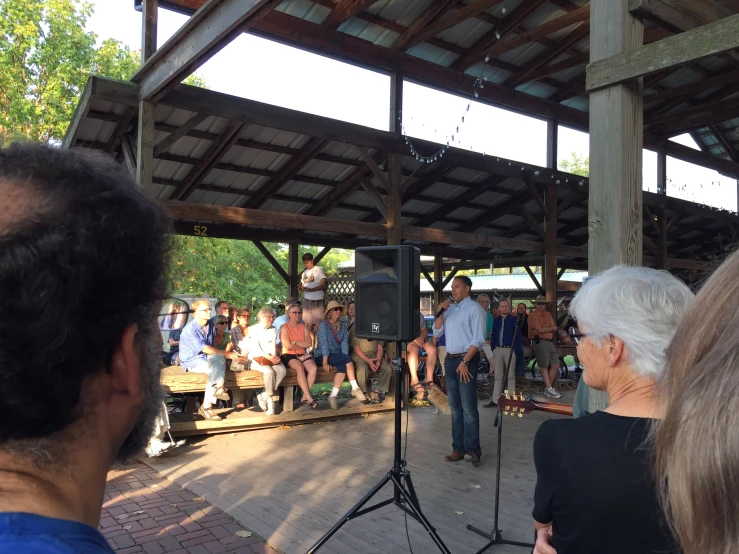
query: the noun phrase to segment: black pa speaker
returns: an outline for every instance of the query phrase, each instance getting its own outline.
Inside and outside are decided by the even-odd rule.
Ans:
[[[420,336],[420,252],[415,246],[403,246],[363,247],[355,249],[355,304],[356,312],[355,333],[357,337],[374,340],[409,341]]]

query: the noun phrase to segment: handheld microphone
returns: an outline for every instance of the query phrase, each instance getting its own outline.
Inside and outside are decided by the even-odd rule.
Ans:
[[[446,308],[443,308],[443,307],[439,309],[435,315],[434,319],[436,320],[437,319],[445,312]],[[451,302],[448,298],[447,301]]]

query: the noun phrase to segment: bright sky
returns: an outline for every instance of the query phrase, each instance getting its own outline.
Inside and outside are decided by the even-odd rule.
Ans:
[[[263,102],[385,130],[389,123],[389,80],[387,76],[249,35],[242,35],[198,70],[210,89]],[[539,165],[545,165],[546,147],[546,122],[475,102],[466,113],[468,100],[407,82],[404,87],[403,123],[407,134],[444,144],[453,133],[457,147]],[[668,195],[737,212],[737,181],[723,176],[714,171],[667,157]],[[88,29],[96,33],[99,39],[115,38],[135,49],[140,50],[141,13],[135,11],[131,0],[91,0],[96,12],[88,22]],[[558,159],[569,158],[572,152],[587,156],[589,149],[588,134],[560,126]],[[159,9],[158,44],[163,44],[188,18],[165,9]],[[644,150],[643,189],[656,192],[657,154]],[[688,134],[673,139],[693,149],[698,147]]]

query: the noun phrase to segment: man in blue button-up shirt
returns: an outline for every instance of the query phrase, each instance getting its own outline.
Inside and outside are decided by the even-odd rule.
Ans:
[[[454,463],[463,459],[476,465],[480,462],[481,451],[479,435],[479,414],[477,404],[477,375],[479,363],[479,353],[485,340],[486,316],[484,309],[470,298],[471,280],[465,276],[458,276],[452,282],[452,294],[454,305],[445,300],[439,305],[446,311],[434,322],[434,337],[445,336],[447,355],[444,362],[444,367],[448,397],[452,419],[453,453],[444,459]]]
[[[503,375],[510,361],[507,378],[507,389],[512,393],[515,389],[515,371],[517,359],[523,356],[522,339],[520,329],[516,330],[517,322],[517,317],[510,314],[510,303],[508,299],[500,299],[499,306],[501,315],[494,320],[490,338],[494,363],[490,366],[495,375],[493,399],[486,407],[492,407],[497,405],[497,400],[501,392],[503,380]],[[511,348],[514,350],[511,358]],[[514,343],[514,334],[516,338]]]

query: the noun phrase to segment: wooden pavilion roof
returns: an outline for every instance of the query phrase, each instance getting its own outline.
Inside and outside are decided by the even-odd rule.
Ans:
[[[577,129],[588,130],[588,99],[585,87],[585,69],[589,59],[590,2],[583,0],[280,0],[265,3],[259,17],[250,23],[248,32],[378,70],[392,71],[400,69],[406,78],[451,92],[470,95],[477,77],[484,75],[488,82],[479,90],[480,100],[531,115],[552,118]],[[647,148],[665,147],[668,154],[736,176],[739,159],[739,56],[730,52],[648,76],[644,83],[644,143]],[[671,10],[671,2],[631,0],[631,5],[652,4],[645,12],[644,44],[738,13],[739,0],[695,0],[690,10]],[[159,0],[161,6],[191,14],[207,0]],[[666,139],[689,132],[707,156],[698,156]]]
[[[153,194],[167,205],[181,234],[200,234],[206,224],[208,236],[353,248],[385,242],[386,159],[389,154],[401,154],[402,192],[402,237],[405,242],[418,245],[424,252],[433,253],[443,244],[443,256],[483,264],[512,265],[542,265],[545,248],[542,221],[546,208],[542,199],[544,186],[556,182],[558,201],[558,267],[584,268],[587,255],[588,228],[587,215],[588,179],[545,168],[453,148],[438,162],[423,165],[410,156],[402,137],[390,133],[181,84],[163,95],[155,109]],[[738,215],[670,197],[644,192],[644,264],[654,264],[659,240],[655,214],[664,212],[669,230],[667,249],[671,269],[701,269],[712,255],[719,255],[739,227]],[[98,149],[119,157],[135,172],[135,130],[139,91],[135,83],[91,77],[65,140],[65,145]],[[433,145],[418,141],[419,147],[433,149]]]

